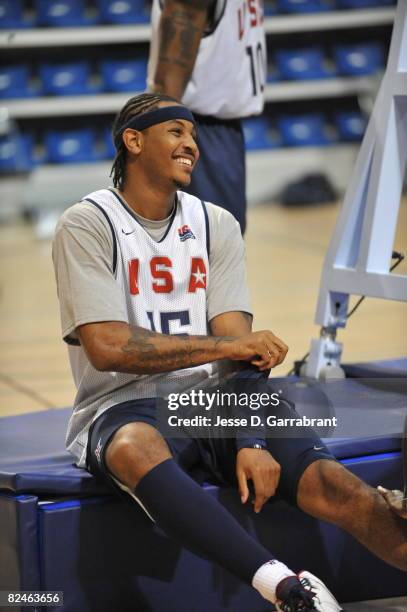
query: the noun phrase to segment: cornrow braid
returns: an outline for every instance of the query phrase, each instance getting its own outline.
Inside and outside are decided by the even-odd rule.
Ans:
[[[166,95],[157,93],[143,93],[128,100],[115,119],[112,130],[113,139],[116,149],[116,153],[110,174],[112,178],[114,187],[123,189],[125,180],[127,151],[125,146],[121,137],[121,128],[133,117],[142,114],[148,111],[156,109],[160,101],[169,101],[178,102],[176,99]]]

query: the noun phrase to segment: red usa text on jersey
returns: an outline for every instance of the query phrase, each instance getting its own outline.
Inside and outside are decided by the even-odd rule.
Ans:
[[[250,19],[249,23],[250,27],[257,27],[262,25],[264,20],[263,0],[244,0],[238,9],[238,37],[240,41],[245,34],[246,18],[247,10],[249,11]]]
[[[151,276],[151,289],[156,293],[171,293],[174,287],[172,271],[172,262],[169,257],[155,256],[150,260],[149,265]],[[188,289],[188,293],[194,293],[198,289],[206,289],[206,267],[203,259],[199,257],[192,257],[191,262]],[[131,295],[136,295],[140,293],[138,281],[140,264],[139,259],[133,259],[128,262],[128,268],[129,290]]]

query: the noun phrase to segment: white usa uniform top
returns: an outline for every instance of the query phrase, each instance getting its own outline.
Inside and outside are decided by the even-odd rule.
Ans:
[[[201,40],[193,72],[181,101],[194,112],[204,115],[210,115],[223,119],[233,119],[261,113],[264,105],[263,91],[266,79],[266,47],[263,20],[263,0],[216,0],[215,11],[212,27]],[[153,0],[152,15],[152,35],[148,71],[148,88],[153,85],[159,50],[158,29],[161,12],[160,0]]]
[[[154,241],[113,191],[104,188],[86,196],[85,200],[94,204],[109,218],[115,235],[117,248],[116,255],[115,278],[121,289],[130,325],[168,334],[186,333],[206,336],[208,332],[206,308],[206,288],[209,281],[208,236],[208,221],[205,206],[198,198],[182,192],[177,192],[177,201],[171,221],[165,234],[159,242]],[[129,392],[133,399],[153,398],[160,394],[161,384],[180,392],[207,383],[218,383],[218,363],[212,363],[170,372],[151,375],[141,375],[111,372],[101,372],[93,368],[82,347],[70,345],[69,352],[71,366],[77,390],[74,406],[67,433],[67,447],[77,460],[79,466],[84,467],[88,428],[95,418],[112,406],[129,399]]]

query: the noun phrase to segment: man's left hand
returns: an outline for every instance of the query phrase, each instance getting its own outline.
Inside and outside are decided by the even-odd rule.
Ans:
[[[249,495],[248,480],[252,481],[255,490],[254,509],[256,513],[260,512],[264,504],[270,497],[274,495],[279,482],[281,468],[278,463],[267,450],[248,448],[242,448],[237,452],[236,468],[236,472],[242,504],[247,502]]]

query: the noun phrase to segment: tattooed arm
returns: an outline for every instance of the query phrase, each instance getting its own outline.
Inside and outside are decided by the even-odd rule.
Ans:
[[[154,79],[153,91],[166,94],[180,100],[184,92],[192,73],[202,35],[207,21],[208,12],[214,0],[166,0],[163,9],[159,26],[159,53],[157,67]]]
[[[140,327],[133,327],[121,322],[102,322],[83,325],[77,328],[78,335],[90,361],[97,370],[141,374],[150,374],[177,370],[227,358],[236,361],[249,361],[263,371],[282,363],[288,348],[270,331],[250,332],[240,336],[174,336],[157,333]]]

